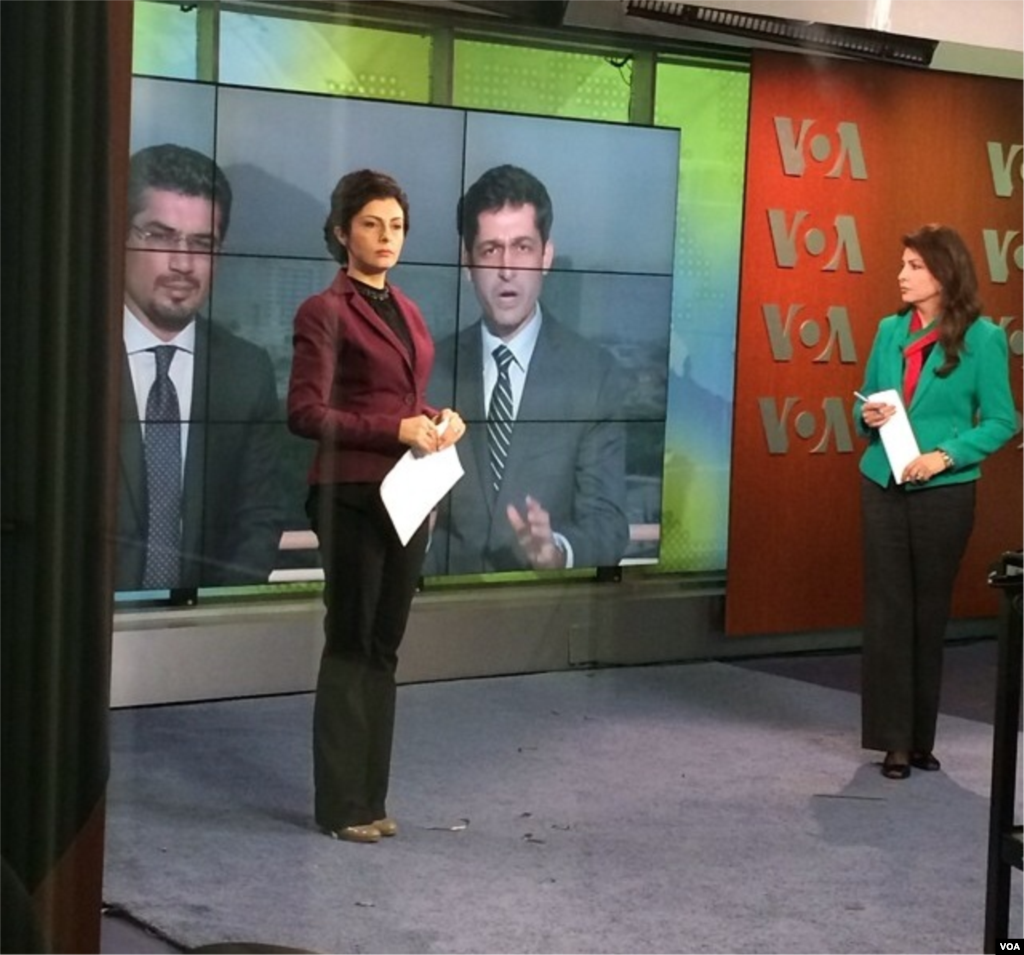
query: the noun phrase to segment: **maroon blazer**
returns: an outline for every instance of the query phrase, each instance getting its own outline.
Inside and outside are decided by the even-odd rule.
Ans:
[[[392,285],[391,294],[407,324],[413,345],[414,356],[364,299],[341,269],[329,288],[303,301],[294,318],[293,353],[287,405],[289,429],[299,435],[317,440],[319,447],[309,474],[309,484],[379,482],[408,448],[397,440],[402,419],[422,414],[435,415],[437,410],[427,404],[425,394],[434,358],[434,344],[418,306]]]

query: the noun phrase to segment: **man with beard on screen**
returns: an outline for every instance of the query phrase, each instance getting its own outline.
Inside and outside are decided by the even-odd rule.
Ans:
[[[116,590],[174,589],[266,582],[274,566],[280,539],[282,519],[275,432],[281,419],[272,364],[267,352],[198,314],[209,298],[215,264],[228,228],[232,197],[227,178],[210,158],[194,150],[170,143],[138,150],[130,160],[124,315]]]
[[[467,473],[438,509],[425,574],[452,574],[610,566],[620,561],[630,538],[625,509],[625,425],[619,420],[625,387],[619,367],[607,351],[563,325],[539,301],[545,277],[554,259],[552,202],[545,186],[527,170],[508,164],[489,169],[465,192],[457,211],[463,258],[483,316],[452,339],[438,344],[432,391],[442,403],[459,407],[469,426],[460,456]]]

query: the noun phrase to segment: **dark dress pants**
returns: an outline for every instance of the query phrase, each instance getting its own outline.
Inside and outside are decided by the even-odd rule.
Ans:
[[[954,582],[974,523],[975,482],[913,490],[891,483],[885,489],[862,476],[861,490],[864,570],[864,619],[862,657],[862,746],[868,749],[931,752],[934,746],[941,682],[944,638],[950,614]]]
[[[320,665],[315,699],[313,737],[316,823],[330,830],[369,823],[385,816],[395,715],[397,658],[424,557],[428,535],[426,522],[403,548],[380,498],[378,484],[342,484],[311,487],[306,509],[319,539],[325,574],[325,644]]]

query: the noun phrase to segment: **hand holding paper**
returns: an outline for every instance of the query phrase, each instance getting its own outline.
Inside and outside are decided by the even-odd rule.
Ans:
[[[867,427],[875,429],[880,428],[895,412],[895,405],[872,399],[858,391],[853,391],[854,396],[862,402],[861,415],[863,422]]]
[[[894,410],[878,428],[893,474],[897,484],[905,483],[905,472],[908,464],[920,456],[920,451],[901,397],[897,389],[887,389],[865,397],[857,393],[858,398],[868,403],[879,403],[891,406]]]
[[[411,449],[403,455],[381,483],[380,494],[402,544],[406,544],[434,507],[462,476],[464,471],[454,444],[436,452],[424,454]],[[447,419],[438,426],[438,432],[442,434],[448,423]]]

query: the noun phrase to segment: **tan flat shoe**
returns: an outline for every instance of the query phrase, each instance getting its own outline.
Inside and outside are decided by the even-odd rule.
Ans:
[[[381,819],[374,821],[372,825],[379,833],[383,837],[391,838],[397,835],[398,831],[398,824],[392,817],[386,817]]]
[[[359,843],[377,843],[381,837],[381,832],[374,824],[348,826],[338,830],[328,830],[329,835],[334,839]]]

